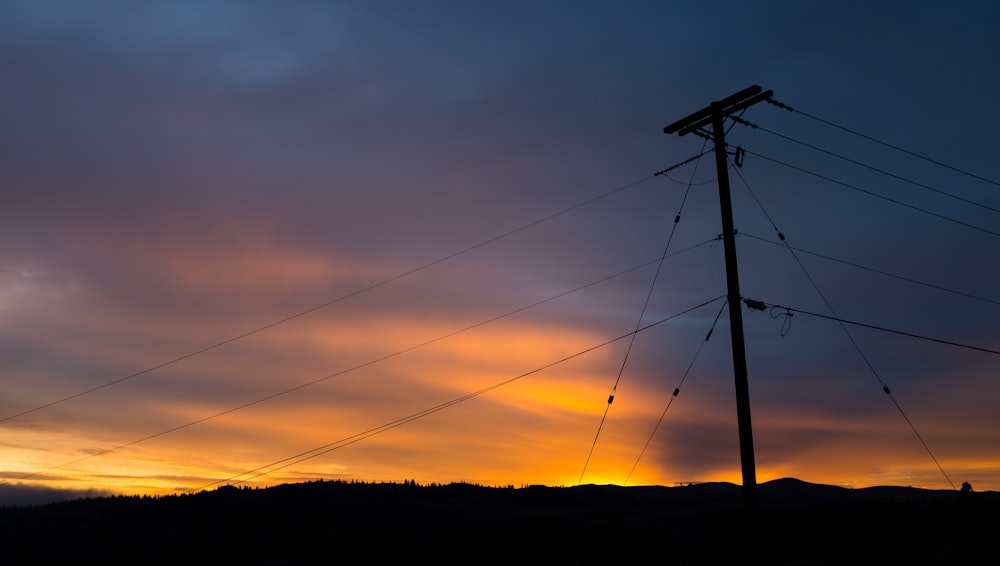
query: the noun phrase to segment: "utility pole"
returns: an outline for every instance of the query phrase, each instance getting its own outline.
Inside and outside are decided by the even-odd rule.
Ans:
[[[708,106],[664,128],[665,135],[676,133],[680,136],[693,133],[713,140],[722,219],[724,251],[726,267],[728,306],[730,323],[743,486],[745,516],[752,525],[756,523],[758,500],[745,348],[742,315],[742,297],[740,293],[730,190],[724,126],[725,117],[772,97],[773,91],[762,92],[761,86],[753,85],[720,101],[713,102]],[[711,133],[701,129],[710,125]]]

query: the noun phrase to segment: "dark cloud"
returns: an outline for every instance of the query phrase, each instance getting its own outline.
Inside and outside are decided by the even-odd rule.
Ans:
[[[108,496],[111,492],[90,489],[84,490],[58,489],[20,484],[0,484],[0,506],[13,507],[26,507],[43,505],[60,501]]]
[[[996,178],[987,136],[995,117],[991,6],[950,7],[792,4],[675,6],[649,1],[617,6],[572,2],[475,5],[464,3],[219,3],[15,2],[0,20],[0,191],[0,297],[5,413],[16,413],[139,372],[135,377],[5,427],[63,435],[41,454],[53,466],[82,451],[115,446],[354,368],[347,377],[303,388],[316,403],[295,405],[301,395],[279,395],[281,432],[266,431],[267,403],[184,429],[186,437],[228,443],[224,463],[170,438],[116,461],[138,477],[160,477],[186,458],[230,471],[349,434],[359,414],[388,420],[607,341],[725,294],[721,245],[700,245],[666,260],[646,305],[656,266],[630,269],[717,237],[720,224],[713,157],[618,191],[703,150],[702,139],[662,135],[663,126],[749,84],[761,84],[791,106],[990,178]],[[853,451],[854,432],[833,417],[876,423],[895,416],[879,385],[885,381],[943,444],[970,448],[961,466],[995,469],[993,439],[973,431],[993,428],[992,356],[888,332],[898,330],[989,348],[995,341],[995,186],[798,115],[761,103],[743,116],[763,128],[733,127],[726,139],[751,151],[731,175],[743,295],[773,303],[884,327],[881,331],[778,310],[744,313],[753,400],[769,421],[786,411],[801,423],[762,427],[762,467],[809,467],[810,444],[848,452],[865,471],[878,451],[871,443]],[[640,333],[622,373],[622,414],[608,460],[629,460],[630,440],[650,430],[637,415],[656,417],[691,363],[673,430],[646,482],[707,480],[734,470],[728,317],[724,313],[702,355],[694,357],[721,304],[714,303]],[[534,465],[495,468],[544,478],[505,479],[516,484],[572,477],[553,462],[586,448],[627,346],[620,340],[573,366],[574,380],[529,387],[557,418],[513,395],[483,406],[482,416],[517,422],[516,411],[530,412],[537,435],[513,425],[510,434],[545,453]],[[418,449],[395,454],[388,441],[363,450],[370,470],[421,466]],[[312,463],[319,474],[366,473],[340,462]],[[326,431],[320,400],[347,417]],[[466,429],[468,414],[449,420],[443,411],[442,428]],[[562,297],[558,295],[621,272],[627,273]],[[831,419],[811,424],[809,408]],[[969,410],[958,391],[973,392]]]

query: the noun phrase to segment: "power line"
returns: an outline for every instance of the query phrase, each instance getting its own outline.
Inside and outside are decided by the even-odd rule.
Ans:
[[[937,343],[996,355],[1000,355],[1000,350],[996,350],[988,348],[927,336],[868,323],[844,319],[834,315],[825,315],[792,307],[788,307],[781,305],[768,303],[761,301],[768,307],[772,309],[782,310],[794,313],[799,313],[840,323],[863,327],[879,331]]]
[[[995,212],[1000,213],[1000,209],[966,198],[948,192],[890,172],[884,170],[803,141],[793,138],[739,118],[730,116],[736,122],[767,133],[850,163],[898,180],[911,184],[950,198]]]
[[[645,453],[661,424],[666,414],[679,394],[680,390],[687,378],[701,352],[711,337],[722,313],[728,304],[728,301],[724,301],[703,341],[699,345],[692,359],[674,390],[667,404],[661,413],[649,436],[645,442],[622,485],[627,485],[631,477]]]
[[[291,387],[225,410],[122,444],[49,468],[20,477],[19,479],[29,479],[54,470],[59,469],[180,431],[191,427],[280,397],[373,365],[489,324],[616,278],[654,264],[662,264],[665,257],[660,258],[643,263],[611,275],[606,276],[575,288],[567,290],[532,303],[420,343],[410,346],[320,378]],[[667,257],[673,257],[713,242],[714,238],[677,251]]]
[[[765,101],[775,106],[806,117],[865,139],[930,163],[979,180],[996,186],[1000,186],[1000,182],[981,176],[942,162],[875,138],[802,111],[777,101],[772,98]]]
[[[430,415],[550,368],[594,351],[635,334],[649,329],[699,309],[725,297],[721,295],[672,315],[648,324],[638,329],[608,340],[521,374],[451,400],[330,443],[297,454],[224,479],[207,484],[192,491],[200,491],[222,483],[242,483],[320,456]],[[244,479],[237,479],[245,476],[252,476]]]
[[[698,161],[702,157],[708,153],[712,153],[713,149],[705,150],[704,143],[700,153],[693,156],[664,169],[655,173],[654,176],[666,176],[667,173],[676,169],[693,161]]]
[[[582,483],[588,466],[599,438],[602,429],[615,396],[630,354],[634,345],[636,334],[633,334],[630,338],[614,384],[608,396],[608,400],[580,475],[578,485]],[[692,187],[692,183],[688,183],[667,238],[661,257],[665,259],[681,218],[681,214]],[[658,264],[651,282],[635,326],[636,330],[640,326],[648,308],[649,303],[661,272],[663,261]],[[703,144],[690,178],[692,182],[697,171],[697,167],[700,163],[700,157],[706,154],[705,147],[707,143],[707,139]],[[666,169],[659,173],[667,173]],[[685,163],[693,159],[689,159]]]
[[[659,173],[655,173],[520,226],[424,264],[335,298],[326,302],[183,355],[157,364],[136,372],[17,413],[0,418],[0,422],[5,422],[61,404],[66,402],[130,380],[205,353],[262,332],[399,280],[514,235],[538,225],[599,201],[653,179]],[[669,171],[700,156],[699,154],[663,171]]]
[[[954,484],[939,462],[931,449],[896,399],[870,360],[844,324],[840,323],[840,327],[883,390],[923,447],[950,485],[955,489]],[[786,243],[787,249],[830,312],[836,317],[836,311],[798,256],[787,243],[784,235],[773,221],[742,175],[737,168],[737,174],[772,226],[779,238]]]
[[[777,242],[758,236],[744,232],[740,232],[741,236],[777,246],[786,246],[796,251],[852,267],[872,272],[881,275],[953,294],[972,299],[996,305],[1000,305],[1000,301],[945,287],[933,284],[852,262],[802,248],[793,246],[782,242]]]
[[[887,197],[842,181],[837,180],[809,170],[789,164],[785,162],[744,148],[745,153],[757,156],[771,162],[815,177],[871,196],[916,211],[950,222],[995,236],[1000,237],[1000,233],[968,223],[906,203]]]
[[[773,309],[784,310],[789,313],[800,313],[835,321],[843,328],[845,324],[856,325],[876,330],[947,345],[975,350],[1000,356],[1000,351],[984,348],[892,329],[875,325],[853,321],[794,308],[757,301],[765,307],[769,306]],[[893,395],[887,385],[880,381],[883,391],[896,408],[930,457],[952,488],[956,489],[955,485],[914,425]]]

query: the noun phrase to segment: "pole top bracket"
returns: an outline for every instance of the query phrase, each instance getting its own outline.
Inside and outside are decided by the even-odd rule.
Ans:
[[[722,118],[751,106],[761,101],[769,99],[773,96],[773,90],[764,91],[759,85],[752,85],[721,100],[713,102],[707,106],[665,127],[663,132],[668,135],[675,133],[682,136],[697,130],[708,124],[717,116]]]

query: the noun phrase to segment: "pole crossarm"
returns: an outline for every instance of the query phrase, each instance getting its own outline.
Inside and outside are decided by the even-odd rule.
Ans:
[[[697,130],[711,123],[716,113],[724,118],[729,115],[740,111],[764,100],[770,99],[773,95],[773,90],[763,91],[762,87],[755,84],[719,101],[713,102],[708,106],[664,127],[664,133],[669,135],[675,133],[682,136]]]

